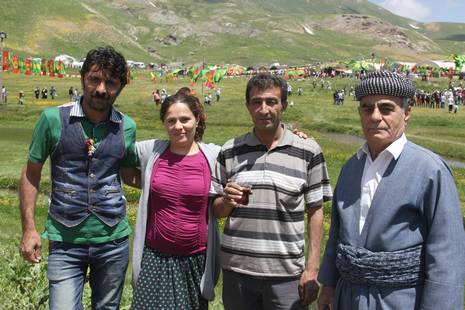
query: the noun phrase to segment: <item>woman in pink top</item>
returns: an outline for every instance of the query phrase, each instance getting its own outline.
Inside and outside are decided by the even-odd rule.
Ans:
[[[184,93],[179,92],[164,101],[161,106],[160,117],[165,127],[169,140],[151,140],[138,142],[136,147],[141,167],[141,177],[142,193],[136,221],[133,251],[133,283],[134,287],[132,309],[208,309],[208,301],[214,298],[213,290],[218,277],[219,270],[216,260],[216,252],[218,241],[216,220],[209,216],[210,198],[216,195],[211,184],[211,177],[219,147],[200,143],[204,131],[206,117],[203,107],[197,98]]]

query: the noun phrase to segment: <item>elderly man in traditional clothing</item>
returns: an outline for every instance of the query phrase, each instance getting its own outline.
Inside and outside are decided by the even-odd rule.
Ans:
[[[454,310],[463,309],[465,264],[465,237],[460,204],[451,170],[439,156],[407,140],[404,131],[411,112],[410,99],[416,91],[411,82],[398,74],[387,72],[376,72],[366,76],[356,88],[356,96],[360,102],[359,113],[366,142],[354,156],[343,166],[334,195],[330,233],[319,275],[323,288],[318,303],[320,309],[429,309]]]

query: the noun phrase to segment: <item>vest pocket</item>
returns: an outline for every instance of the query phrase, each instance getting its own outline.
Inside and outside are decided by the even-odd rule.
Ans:
[[[71,197],[75,197],[77,195],[77,191],[75,190],[64,188],[56,188],[55,191],[66,195]]]
[[[106,197],[111,197],[119,195],[121,195],[121,188],[119,187],[107,187],[106,189],[105,187],[104,193]]]

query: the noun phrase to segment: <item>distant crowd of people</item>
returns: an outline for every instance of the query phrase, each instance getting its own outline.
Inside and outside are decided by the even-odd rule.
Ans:
[[[156,106],[157,106],[164,102],[164,101],[169,95],[166,89],[157,89],[156,91],[152,92],[153,101]],[[204,104],[207,105],[211,105],[213,98],[212,94],[209,92],[213,89],[208,89],[208,91],[204,98]],[[195,94],[194,90],[188,87],[183,87],[182,90],[185,93],[189,95],[195,95]],[[221,98],[221,88],[216,88],[215,91],[216,98],[216,102],[219,102]]]
[[[45,100],[49,99],[55,100],[58,95],[57,89],[52,85],[49,90],[47,87],[40,88],[37,86],[32,90],[33,96],[36,100]],[[70,101],[75,102],[79,101],[81,94],[77,88],[70,87],[68,92]],[[6,86],[2,85],[0,96],[0,103],[4,104],[8,104],[8,92]],[[18,105],[24,105],[26,96],[24,91],[20,90],[16,97]]]
[[[442,90],[437,89],[432,92],[421,90],[417,91],[415,98],[414,106],[429,108],[443,109],[447,106],[449,113],[457,113],[459,105],[465,105],[465,88],[461,87],[462,86],[456,87],[450,86],[449,88]]]
[[[345,88],[337,90],[333,93],[333,104],[336,105],[343,105],[345,100],[346,94]]]
[[[56,88],[52,85],[50,88],[50,92],[46,87],[44,87],[41,89],[37,86],[35,87],[33,91],[36,100],[37,99],[48,99],[49,97],[53,100],[58,96]]]

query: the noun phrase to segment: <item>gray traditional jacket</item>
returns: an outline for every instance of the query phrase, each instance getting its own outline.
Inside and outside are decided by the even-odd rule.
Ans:
[[[169,144],[168,140],[147,140],[136,143],[136,148],[141,167],[141,179],[142,191],[138,208],[134,235],[132,263],[133,267],[132,283],[135,287],[140,272],[142,256],[145,242],[148,213],[148,203],[150,187],[150,180],[154,164],[162,153],[165,151]],[[204,273],[201,280],[201,293],[204,298],[208,300],[214,300],[214,288],[218,279],[220,271],[219,258],[219,238],[217,221],[212,212],[212,202],[216,192],[211,184],[210,189],[211,198],[209,201],[207,252]],[[199,143],[200,149],[207,159],[211,172],[214,172],[217,157],[220,147],[213,144],[209,144]]]
[[[399,158],[391,161],[378,187],[361,233],[359,231],[361,180],[367,154],[360,157],[354,156],[343,166],[333,197],[330,233],[318,279],[322,284],[336,288],[335,309],[367,310],[390,309],[433,310],[433,309],[454,310],[463,309],[465,268],[465,236],[460,203],[451,171],[441,158],[432,152],[408,141]],[[363,248],[375,253],[392,252],[419,246],[423,247],[424,279],[419,285],[400,288],[385,287],[356,283],[342,278],[336,266],[336,250],[338,243],[355,247]]]

